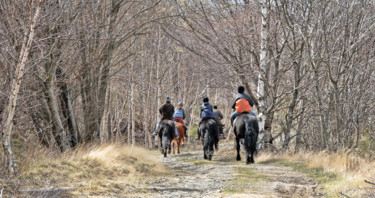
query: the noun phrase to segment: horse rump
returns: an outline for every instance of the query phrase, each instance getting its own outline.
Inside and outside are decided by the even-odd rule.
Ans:
[[[256,146],[259,129],[258,122],[256,117],[250,114],[241,114],[236,121],[235,126],[235,130],[234,130],[236,137],[237,159],[237,160],[241,160],[240,153],[239,155],[240,146],[239,142],[243,137],[244,141],[244,144],[246,156],[246,162],[247,164],[254,163],[254,159],[253,156],[256,151]]]
[[[183,144],[184,144],[184,140],[186,129],[184,128],[186,128],[182,123],[176,122],[175,121],[175,126],[177,129],[179,137],[177,138],[175,137],[172,141],[171,145],[172,149],[172,153],[175,154],[175,148],[177,149],[177,153],[180,154],[180,145]]]
[[[163,155],[164,153],[164,157],[167,157],[167,152],[169,148],[169,154],[171,150],[171,142],[173,138],[173,127],[171,123],[169,122],[164,122],[160,124],[159,135],[161,142],[161,151]]]
[[[212,158],[214,154],[214,146],[217,146],[218,142],[218,128],[216,123],[213,119],[209,119],[209,120],[202,121],[200,130],[202,131],[203,143],[204,159],[212,160]]]

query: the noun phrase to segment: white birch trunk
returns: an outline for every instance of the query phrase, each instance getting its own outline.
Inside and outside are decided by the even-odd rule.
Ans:
[[[10,178],[14,177],[15,171],[16,166],[11,146],[11,136],[15,111],[17,104],[17,100],[19,91],[24,73],[25,64],[26,64],[33,40],[34,34],[35,26],[39,17],[42,2],[43,1],[39,0],[37,8],[30,25],[30,28],[25,31],[24,39],[20,53],[18,64],[17,64],[14,78],[12,84],[9,98],[8,106],[5,112],[4,110],[3,119],[4,122],[3,127],[3,133],[4,137],[3,140],[3,144],[5,156],[7,160],[7,164]],[[33,0],[30,5],[31,13],[32,15],[33,4]]]
[[[261,28],[260,59],[260,70],[258,84],[258,90],[259,112],[259,128],[260,132],[264,132],[265,130],[265,122],[267,118],[265,114],[266,108],[265,84],[265,80],[267,68],[267,62],[266,58],[267,54],[267,6],[267,0],[262,0],[261,3],[262,24]]]

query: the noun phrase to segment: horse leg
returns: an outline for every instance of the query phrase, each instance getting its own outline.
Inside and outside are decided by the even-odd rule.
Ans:
[[[160,150],[163,155],[164,152],[164,148],[163,147],[162,140],[163,139],[159,138],[160,146]]]
[[[236,144],[237,156],[236,160],[239,161],[241,160],[240,153],[240,141],[238,140],[240,140],[238,136],[236,136]]]
[[[171,141],[168,148],[168,154],[171,154]]]
[[[175,141],[173,139],[172,144],[172,154],[175,154]]]
[[[247,157],[246,158],[246,164],[251,164],[251,162],[252,164],[250,155],[247,151],[246,153]]]
[[[177,140],[177,153],[180,154],[180,140]]]
[[[253,159],[254,153],[256,151],[252,150],[251,150],[250,163],[255,163],[254,158]]]

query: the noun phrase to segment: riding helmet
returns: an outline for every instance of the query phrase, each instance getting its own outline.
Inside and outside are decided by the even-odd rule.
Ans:
[[[238,87],[238,93],[244,93],[245,89],[242,85]]]

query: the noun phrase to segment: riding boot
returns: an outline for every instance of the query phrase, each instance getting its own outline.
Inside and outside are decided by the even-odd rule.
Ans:
[[[199,140],[200,138],[200,134],[201,136],[200,131],[201,130],[199,130],[201,122],[199,122],[197,130],[197,136],[195,140]]]

